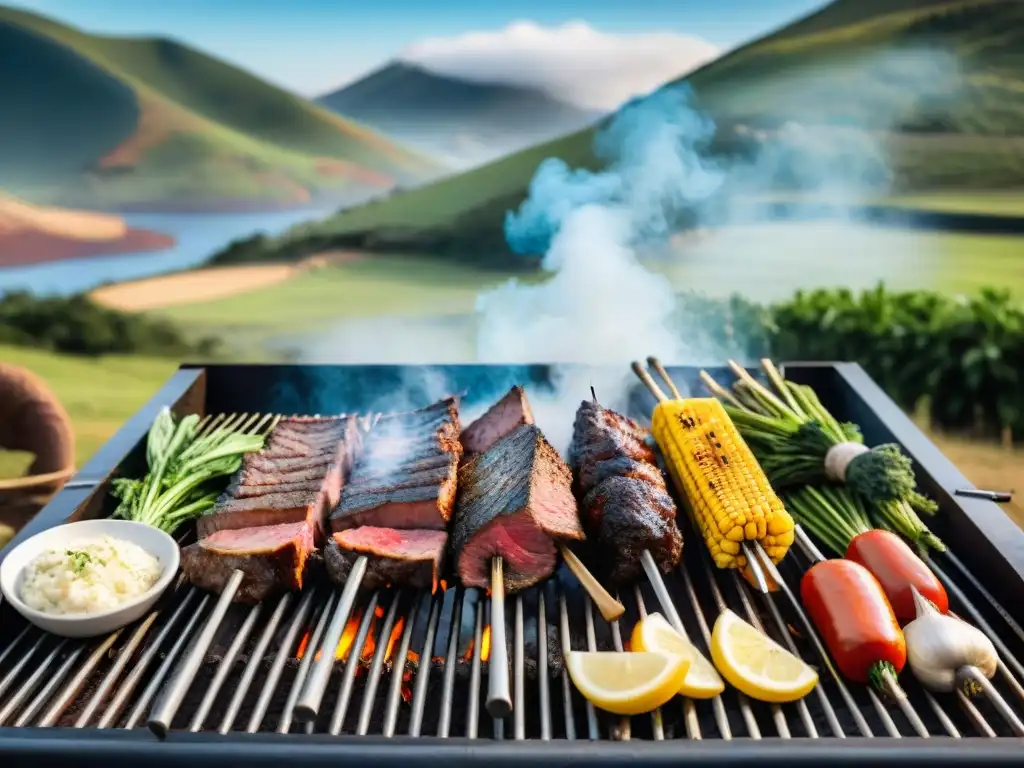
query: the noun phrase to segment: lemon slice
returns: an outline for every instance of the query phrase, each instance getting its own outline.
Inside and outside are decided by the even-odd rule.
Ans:
[[[663,705],[676,695],[686,676],[689,665],[688,657],[657,653],[637,652],[574,652],[568,654],[567,669],[573,682],[582,695],[595,706],[612,713],[622,715],[636,715],[651,711]]]
[[[663,653],[690,657],[691,663],[683,684],[679,690],[679,694],[694,699],[710,699],[724,691],[725,685],[721,677],[710,662],[684,637],[678,633],[660,613],[652,613],[635,625],[631,637],[630,644],[631,650]]]
[[[712,659],[716,667],[730,684],[750,697],[764,702],[781,703],[798,700],[814,689],[818,681],[818,674],[808,665],[729,610],[725,610],[719,616],[712,631],[711,650]]]

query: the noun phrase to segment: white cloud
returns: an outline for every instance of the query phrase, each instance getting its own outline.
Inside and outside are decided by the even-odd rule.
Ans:
[[[542,88],[557,97],[588,108],[612,109],[634,96],[644,94],[716,57],[720,51],[714,45],[696,36],[667,32],[628,34],[611,34],[602,32],[581,21],[570,22],[558,27],[542,27],[530,21],[517,21],[499,31],[473,32],[453,37],[428,38],[413,44],[402,53],[400,58],[446,75],[487,82],[500,82]]]

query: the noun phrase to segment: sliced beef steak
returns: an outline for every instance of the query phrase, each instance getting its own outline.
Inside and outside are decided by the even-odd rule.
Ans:
[[[523,425],[465,464],[459,471],[459,495],[452,537],[459,575],[466,586],[489,588],[492,558],[498,554],[503,557],[505,589],[510,593],[527,588],[549,577],[554,571],[557,561],[556,539],[584,539],[571,487],[571,471],[535,425]]]
[[[356,486],[347,486],[342,495],[341,503],[330,518],[331,527],[334,532],[365,525],[410,529],[425,529],[444,530],[450,518],[455,499],[457,458],[445,481],[412,487],[373,487],[366,489]]]
[[[610,477],[591,490],[581,503],[588,533],[598,562],[611,581],[620,584],[632,583],[643,575],[641,556],[648,549],[661,570],[667,574],[678,564],[682,550],[682,538],[675,520],[675,504],[666,491],[657,489],[642,479],[631,477]]]
[[[427,588],[436,591],[443,565],[448,535],[444,531],[422,530],[400,530],[367,526],[336,532],[328,541],[324,550],[324,558],[328,576],[341,587],[345,584],[353,565],[359,557],[366,556],[369,562],[360,588],[371,590],[393,585],[403,585],[418,589]]]
[[[355,419],[341,418],[308,420],[285,419],[273,429],[264,450],[248,457],[214,508],[196,521],[199,538],[208,537],[216,531],[303,522],[312,525],[315,538],[319,540],[325,527],[325,514],[340,501],[342,486],[351,466],[353,454],[362,442]],[[283,456],[276,448],[287,446]],[[303,431],[313,432],[315,440]]]
[[[454,504],[458,464],[462,449],[458,439],[458,415],[455,398],[448,398],[423,410],[382,417],[365,438],[364,446],[337,508],[330,516],[331,527],[334,532],[365,526],[384,528],[445,530]]]
[[[218,531],[196,543],[183,547],[181,554],[181,568],[190,582],[198,587],[215,592],[221,592],[235,569],[241,570],[245,575],[234,601],[242,603],[257,603],[276,592],[302,589],[306,561],[314,546],[311,527],[305,523],[286,524]]]
[[[519,386],[514,386],[509,392],[493,405],[480,417],[462,431],[460,438],[466,456],[485,452],[499,440],[520,426],[534,423],[534,418],[524,390]]]

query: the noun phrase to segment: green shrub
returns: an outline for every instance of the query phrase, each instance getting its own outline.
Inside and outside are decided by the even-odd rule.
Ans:
[[[188,338],[172,323],[143,316],[128,314],[100,306],[84,295],[65,297],[38,297],[26,292],[15,292],[0,296],[0,343],[33,347],[69,354],[96,356],[111,354],[135,354],[179,358],[192,356],[208,359],[219,354],[219,342],[211,337],[194,341]]]

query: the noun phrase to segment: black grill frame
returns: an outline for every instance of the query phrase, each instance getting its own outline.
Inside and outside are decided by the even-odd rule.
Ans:
[[[338,763],[397,765],[413,760],[462,766],[487,761],[501,766],[531,761],[539,765],[614,765],[638,760],[650,765],[679,764],[819,764],[826,760],[844,765],[869,761],[888,766],[923,761],[941,764],[1020,764],[1024,739],[848,739],[695,741],[567,742],[530,740],[515,742],[422,738],[341,737],[231,733],[227,735],[173,733],[161,743],[147,731],[51,729],[1,727],[0,758],[15,764],[46,757],[78,765],[107,764],[112,760],[179,765],[186,760],[209,766],[219,762],[266,764],[295,759],[305,764]],[[18,535],[11,545],[65,521],[94,518],[109,511],[107,492],[109,480],[139,464],[145,435],[159,409],[168,405],[176,414],[217,412],[332,412],[368,410],[379,403],[379,395],[422,376],[424,366],[362,365],[352,366],[191,365],[183,366]],[[993,501],[957,496],[955,490],[973,487],[858,365],[843,362],[786,365],[787,377],[814,387],[825,403],[838,417],[858,422],[868,443],[898,442],[912,458],[923,488],[941,504],[941,536],[956,543],[957,554],[1003,605],[1015,606],[1024,592],[1024,534]],[[513,382],[542,386],[552,379],[552,366],[444,365],[429,368],[482,399]],[[671,375],[697,391],[694,368],[669,368]],[[729,381],[729,373],[719,370],[711,373]],[[649,397],[638,386],[634,398]],[[485,393],[473,383],[487,382]],[[639,406],[649,412],[651,401]]]

